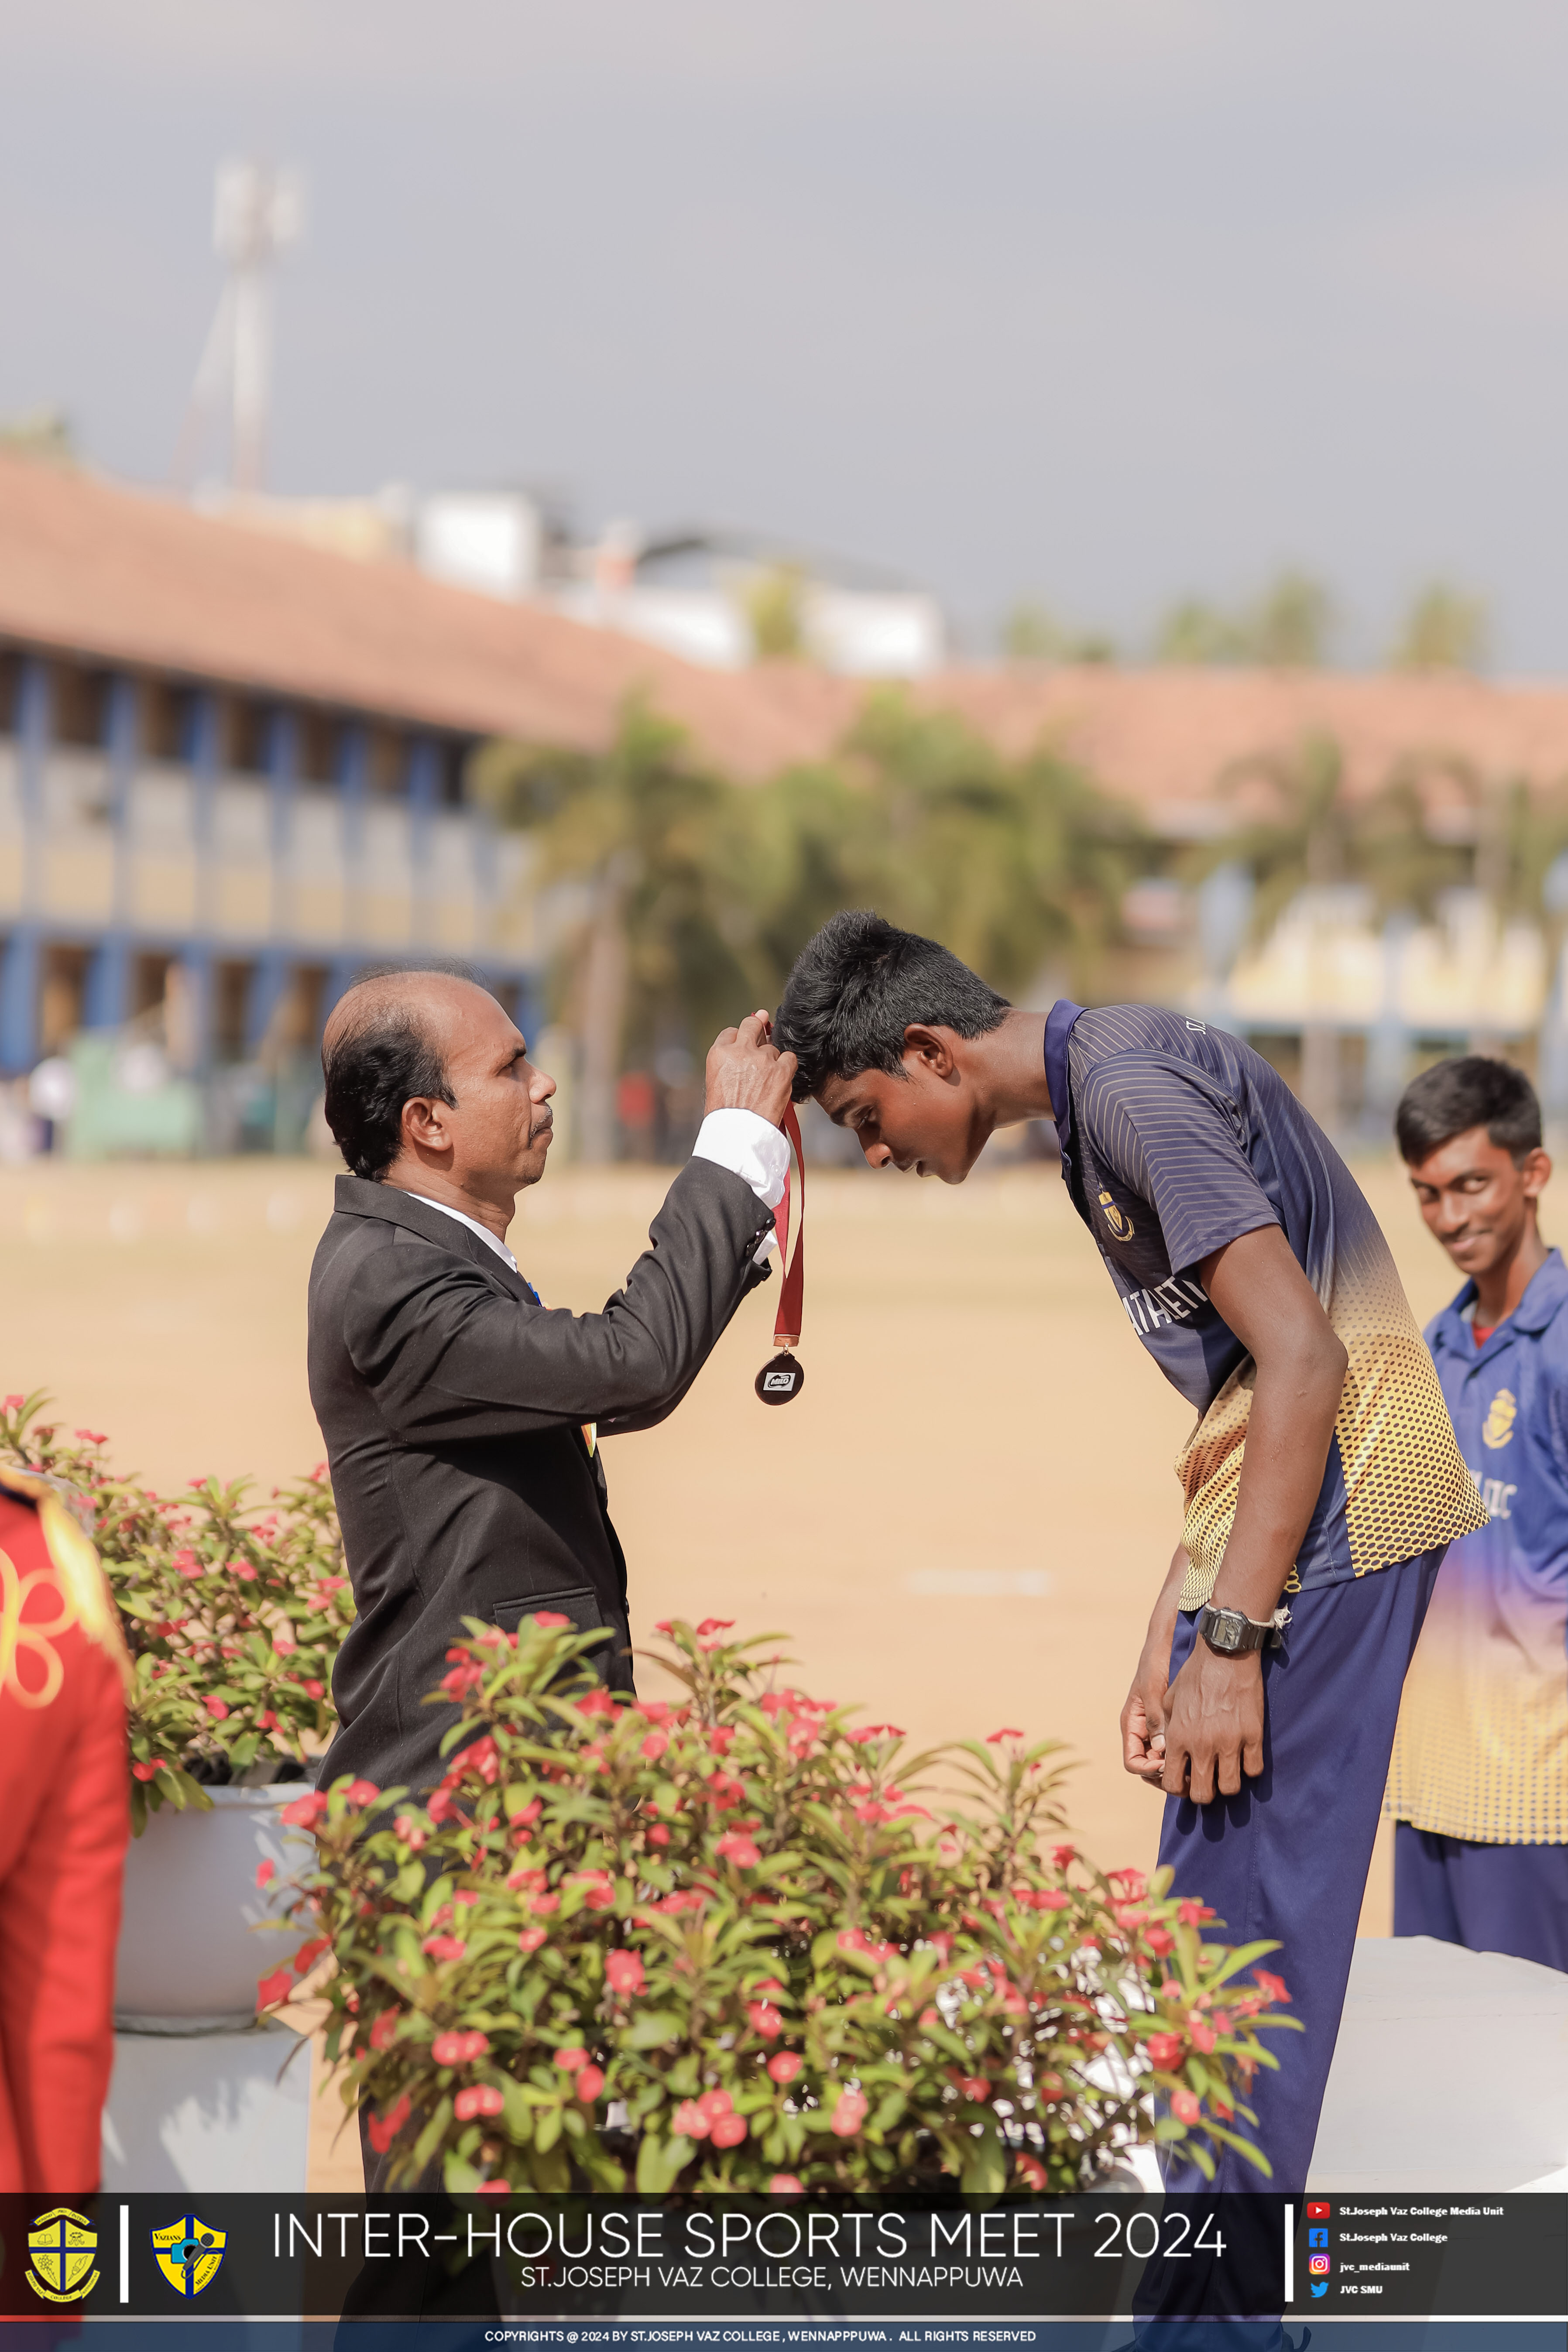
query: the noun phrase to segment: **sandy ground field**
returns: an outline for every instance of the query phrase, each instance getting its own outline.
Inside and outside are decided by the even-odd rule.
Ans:
[[[679,1413],[663,1429],[605,1445],[613,1508],[629,1561],[635,1637],[668,1614],[732,1616],[743,1631],[786,1633],[803,1687],[901,1723],[921,1744],[1015,1726],[1063,1741],[1077,1761],[1065,1802],[1074,1832],[1105,1866],[1152,1861],[1160,1803],[1120,1770],[1117,1720],[1150,1605],[1180,1528],[1172,1464],[1191,1418],[1133,1336],[1054,1170],[979,1172],[962,1191],[837,1171],[811,1174],[803,1396],[784,1412],[763,1409],[751,1384],[771,1344],[774,1286],[750,1298]],[[319,1164],[256,1160],[174,1167],[37,1165],[0,1171],[0,1390],[47,1388],[62,1418],[111,1433],[115,1460],[166,1490],[201,1474],[253,1475],[264,1488],[321,1458],[304,1375],[305,1290],[310,1255],[331,1208],[332,1173]],[[596,1309],[631,1265],[668,1179],[655,1171],[560,1171],[527,1198],[510,1238],[521,1264],[552,1304]],[[1396,1162],[1358,1168],[1423,1320],[1456,1286],[1452,1270],[1421,1227]],[[357,2151],[329,2145],[339,2110],[321,2117],[312,2185],[347,2189],[357,2177]],[[1389,1857],[1379,1847],[1363,1932],[1389,1932]]]

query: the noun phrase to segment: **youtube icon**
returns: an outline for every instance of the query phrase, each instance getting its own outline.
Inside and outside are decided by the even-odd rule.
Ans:
[[[1326,2200],[1308,2200],[1306,2208],[1307,2218],[1310,2221],[1326,2220],[1331,2216],[1331,2203]]]

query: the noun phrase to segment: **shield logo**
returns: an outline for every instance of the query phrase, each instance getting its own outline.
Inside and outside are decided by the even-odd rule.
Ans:
[[[181,2220],[151,2231],[151,2242],[160,2271],[177,2294],[187,2299],[200,2294],[214,2280],[222,2263],[226,2235],[187,2212]]]
[[[1125,1242],[1132,1239],[1135,1229],[1132,1222],[1115,1202],[1108,1191],[1101,1191],[1099,1196],[1099,1202],[1113,1237],[1119,1241]]]
[[[87,2218],[68,2207],[55,2208],[36,2219],[26,2233],[31,2264],[26,2274],[34,2293],[58,2305],[83,2300],[92,2290],[100,2276],[95,2262],[98,2241],[96,2230]]]

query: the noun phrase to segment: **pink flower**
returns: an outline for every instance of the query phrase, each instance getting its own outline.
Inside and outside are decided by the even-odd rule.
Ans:
[[[6,1396],[4,1402],[4,1410],[8,1413],[21,1411],[26,1400],[22,1394],[14,1393]]]
[[[381,2052],[390,2047],[396,2038],[402,2012],[396,2008],[379,2014],[372,2027],[369,2038],[371,2049]]]
[[[779,2172],[771,2177],[769,2184],[769,2194],[778,2196],[805,2194],[804,2186],[798,2177],[789,2173]]]
[[[1163,1956],[1173,1948],[1174,1938],[1167,1929],[1155,1926],[1148,1930],[1145,1939],[1148,1948],[1158,1956]]]
[[[1055,1866],[1059,1869],[1066,1869],[1077,1857],[1077,1850],[1073,1844],[1063,1844],[1054,1848],[1052,1852],[1052,1860]]]
[[[588,2063],[577,2073],[575,2083],[576,2097],[584,2104],[591,2104],[597,2100],[603,2090],[605,2079],[603,2070],[594,2063]]]
[[[863,2095],[854,2090],[846,2090],[840,2095],[832,2114],[830,2126],[834,2134],[841,2137],[854,2137],[858,2133],[868,2112],[868,2102]]]
[[[270,1884],[277,1874],[277,1864],[271,1858],[266,1858],[258,1864],[255,1875],[255,1883],[258,1888],[264,1888]]]
[[[782,2050],[768,2061],[766,2071],[772,2081],[781,2085],[788,2084],[800,2073],[803,2062],[796,2053]]]
[[[272,1645],[279,1656],[293,1655],[298,1646],[291,1633],[288,1629],[280,1627],[272,1633]]]
[[[397,1817],[395,1825],[398,1835],[411,1851],[418,1852],[427,1841],[427,1832],[412,1815],[401,1814]]]
[[[302,1977],[330,1948],[330,1937],[323,1936],[305,1942],[294,1955],[293,1967],[296,1974]]]
[[[543,1927],[534,1927],[521,1931],[518,1938],[519,1949],[525,1954],[530,1954],[539,1948],[547,1939],[547,1932]]]
[[[487,2037],[480,2032],[466,2032],[448,2030],[437,2036],[432,2045],[432,2055],[437,2064],[449,2066],[468,2063],[488,2053],[490,2046]]]
[[[658,1622],[653,1629],[658,1635],[669,1636],[673,1633],[673,1621],[667,1620]],[[15,1402],[19,1405],[23,1400],[17,1398]]]
[[[1178,1904],[1177,1916],[1179,1924],[1185,1926],[1198,1926],[1213,1918],[1215,1915],[1211,1908],[1194,1900],[1188,1899]]]
[[[700,1623],[697,1630],[700,1640],[716,1633],[732,1629],[736,1621],[721,1621],[709,1617]]]
[[[713,2120],[711,2126],[711,2141],[716,2147],[726,2148],[737,2146],[746,2138],[749,2127],[744,2117],[735,2113],[728,2113]]]
[[[560,1612],[545,1611],[533,1613],[532,1622],[542,1630],[555,1630],[572,1625],[573,1621],[569,1616]]]
[[[647,1760],[656,1761],[665,1754],[668,1746],[668,1735],[657,1729],[646,1735],[640,1745],[640,1753]]]
[[[386,2153],[411,2115],[411,2100],[405,2094],[384,2116],[372,2118],[367,2127],[374,2150],[381,2155]]]
[[[1272,2004],[1289,2004],[1291,1998],[1282,1979],[1277,1975],[1263,1969],[1255,1969],[1253,1973],[1255,1981],[1265,2000]]]
[[[753,2031],[765,2039],[774,2039],[782,2032],[784,2021],[781,2012],[768,2001],[758,2000],[747,2004],[747,2015]]]
[[[318,1679],[308,1679],[302,1685],[308,1696],[314,1700],[320,1701],[325,1695],[324,1685]]]
[[[1045,2168],[1035,2156],[1021,2152],[1014,2158],[1015,2169],[1022,2178],[1026,2185],[1036,2194],[1045,2193],[1048,2185],[1048,2177]]]
[[[458,2121],[467,2121],[478,2116],[500,2115],[504,2107],[504,2099],[500,2091],[492,2085],[470,2085],[458,2092],[454,2101],[454,2113]]]
[[[711,2124],[732,2109],[732,2102],[730,2093],[720,2088],[712,2088],[701,2095],[696,2103]]]
[[[264,2010],[289,1998],[293,1989],[293,1978],[288,1968],[279,1968],[259,1980],[258,1985],[257,2004],[258,2010]]]
[[[1200,2102],[1189,2089],[1180,2088],[1173,2094],[1171,2101],[1172,2112],[1178,2121],[1190,2126],[1198,2122],[1201,2115]]]
[[[151,1781],[162,1767],[157,1761],[136,1761],[132,1767],[133,1777],[143,1783]]]
[[[716,1851],[719,1855],[732,1862],[739,1869],[751,1869],[758,1866],[762,1859],[759,1849],[749,1836],[738,1832],[730,1832],[717,1841]]]
[[[466,1941],[444,1933],[431,1936],[424,1939],[421,1948],[429,1957],[438,1962],[455,1961],[462,1958],[466,1951]]]
[[[589,2063],[589,2054],[586,2049],[579,2046],[557,2049],[554,2054],[554,2063],[557,2067],[570,2074],[575,2074]]]
[[[986,1737],[986,1744],[998,1744],[1004,1740],[1023,1738],[1024,1734],[1020,1728],[1004,1727]]]
[[[705,2139],[711,2130],[710,2119],[694,2101],[687,2100],[678,2106],[672,2118],[672,2131],[676,2135],[697,2140]]]
[[[1180,2062],[1184,2046],[1182,2037],[1169,2033],[1155,2033],[1148,2037],[1145,2045],[1153,2066],[1168,2071]]]
[[[663,1824],[655,1824],[648,1829],[646,1834],[648,1843],[657,1846],[667,1846],[670,1842],[670,1830]]]
[[[510,2184],[504,2179],[495,2179],[479,2182],[477,2193],[489,2196],[506,2197],[511,2194]]]
[[[227,1703],[209,1694],[204,1697],[203,1703],[214,1721],[222,1721],[226,1719],[230,1711]]]
[[[257,1580],[257,1570],[251,1563],[241,1558],[236,1558],[227,1563],[230,1573],[241,1581],[253,1581]]]
[[[546,1892],[535,1895],[530,1904],[530,1911],[536,1915],[548,1915],[556,1912],[560,1907],[561,1898],[558,1893]]]
[[[312,1790],[284,1808],[279,1818],[284,1824],[311,1831],[328,1811],[328,1799],[322,1792]]]
[[[380,1794],[379,1787],[364,1779],[355,1779],[344,1792],[346,1804],[354,1808],[363,1808],[375,1802]]]
[[[539,1819],[542,1810],[542,1801],[536,1797],[518,1811],[509,1815],[509,1825],[514,1828],[529,1827]]]
[[[614,1949],[607,1955],[605,1966],[605,1978],[612,1990],[622,1997],[632,1997],[644,1990],[645,1976],[643,1962],[637,1954],[625,1949]]]
[[[188,1578],[199,1577],[205,1572],[204,1564],[194,1551],[188,1549],[183,1549],[174,1553],[171,1565],[180,1573]]]

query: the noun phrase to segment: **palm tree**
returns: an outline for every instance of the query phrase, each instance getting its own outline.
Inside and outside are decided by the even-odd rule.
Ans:
[[[1440,582],[1433,582],[1415,597],[1390,659],[1395,667],[1416,671],[1479,669],[1484,667],[1488,636],[1487,612],[1484,603]]]

